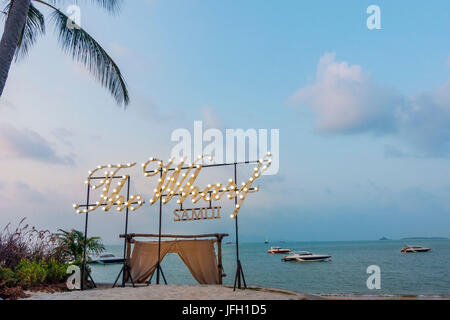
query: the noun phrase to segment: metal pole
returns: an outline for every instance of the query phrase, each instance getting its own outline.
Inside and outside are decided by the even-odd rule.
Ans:
[[[85,279],[86,263],[86,249],[87,241],[88,221],[88,217],[89,213],[87,212],[86,211],[85,224],[84,240],[83,249],[83,258],[81,272],[81,290],[84,290]],[[90,186],[88,183],[87,190],[87,195],[86,210],[89,210]]]
[[[238,261],[239,259],[239,248],[238,231],[238,217],[236,214],[235,220],[236,244],[236,255]],[[238,184],[237,179],[237,165],[235,162],[234,167],[234,174],[236,186]],[[235,197],[235,206],[236,206],[238,202],[237,197]]]
[[[129,208],[127,205],[126,210],[125,230],[124,250],[124,262],[123,266],[122,283],[122,287],[125,287],[125,285],[127,269],[126,267],[128,263],[127,258],[127,242],[128,228]],[[127,203],[129,202],[130,186],[130,176],[128,176],[127,183]]]
[[[235,228],[236,246],[236,250],[237,274],[236,273],[238,284],[238,288],[241,289],[241,268],[239,256],[239,244],[238,225],[238,215],[236,215],[235,220]],[[235,163],[234,166],[234,174],[236,186],[238,184],[237,177],[237,163]],[[235,198],[235,207],[238,203],[237,199],[237,195]]]
[[[159,220],[158,248],[158,255],[157,274],[157,279],[156,281],[159,286],[160,282],[160,269],[161,249],[161,242],[162,222],[162,195],[161,193],[160,201]],[[161,169],[160,176],[162,179],[162,171]],[[159,191],[162,193],[162,190]]]
[[[222,285],[223,283],[223,273],[222,254],[222,236],[219,236],[217,239],[218,257],[218,266],[219,280],[219,284]]]

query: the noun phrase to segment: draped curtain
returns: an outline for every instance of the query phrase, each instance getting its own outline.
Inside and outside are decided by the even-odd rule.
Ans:
[[[161,260],[162,262],[167,253],[177,253],[188,268],[193,277],[201,284],[219,284],[219,278],[217,261],[214,246],[214,240],[183,240],[181,241],[165,241],[161,242]],[[130,261],[131,274],[134,281],[138,283],[143,283],[154,273],[158,260],[158,242],[154,241],[150,242],[144,242],[136,241],[134,247]]]

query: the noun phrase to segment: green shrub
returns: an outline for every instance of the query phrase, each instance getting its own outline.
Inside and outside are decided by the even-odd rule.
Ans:
[[[3,288],[8,287],[6,288],[12,287],[14,286],[16,282],[14,272],[11,270],[7,268],[4,268],[0,266],[0,288]]]
[[[37,286],[44,283],[46,279],[47,275],[47,264],[42,260],[39,262],[34,261],[32,262],[23,258],[16,267],[15,271],[15,275],[17,282],[17,284],[23,288],[29,288],[33,286]]]
[[[0,267],[0,288],[8,288],[16,286],[16,285],[26,289],[44,284],[54,284],[63,282],[67,276],[66,273],[67,265],[59,262],[55,259],[51,259],[47,264],[44,260],[38,261],[31,261],[27,259],[22,259],[17,265],[14,271],[7,268]]]
[[[66,277],[67,265],[65,264],[60,263],[54,259],[51,259],[48,264],[47,267],[46,283],[48,284],[61,283]]]

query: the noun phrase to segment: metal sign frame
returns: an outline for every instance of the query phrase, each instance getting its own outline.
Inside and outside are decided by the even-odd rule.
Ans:
[[[235,234],[236,256],[236,271],[234,281],[234,290],[239,289],[246,289],[247,286],[239,254],[239,232],[238,215],[235,216]],[[123,265],[114,283],[113,287],[115,287],[121,274],[122,274],[122,287],[125,286],[127,275],[130,277],[133,287],[135,287],[134,281],[131,277],[130,268],[127,259],[127,245],[128,231],[129,209],[127,205],[125,218],[124,251],[124,260]],[[160,277],[162,276],[165,284],[168,284],[161,266],[161,249],[162,227],[163,198],[168,196],[168,194],[163,194],[161,189],[161,196],[159,200],[159,217],[158,240],[158,261],[156,267],[156,284],[160,284]],[[81,270],[81,290],[85,290],[85,272],[96,287],[95,283],[87,268],[86,249],[88,230],[89,212],[86,212],[83,251],[83,258]],[[239,165],[245,165],[257,163],[261,161],[247,161],[243,162],[238,162],[222,164],[218,164],[202,165],[202,169],[207,168],[234,166],[234,182],[237,184],[237,169]],[[90,202],[90,183],[87,184],[87,198],[86,205],[78,206],[88,208],[93,206]],[[112,177],[92,177],[88,178],[88,183],[91,180],[108,179],[123,179],[123,176],[116,176]],[[131,179],[129,175],[127,178],[127,203],[129,200]],[[210,196],[209,206],[208,210],[212,208],[212,201]],[[179,170],[187,170],[191,167],[183,167]],[[160,177],[162,177],[163,169],[160,167]],[[176,168],[169,168],[168,171],[174,171]],[[250,188],[249,191],[257,190],[257,188]],[[236,206],[238,199],[234,197]],[[181,203],[179,208],[183,209],[183,204]],[[155,172],[154,171],[145,171],[145,173]],[[101,208],[107,204],[100,204]],[[175,194],[171,196],[178,196],[181,194]],[[152,278],[154,273],[153,271]]]

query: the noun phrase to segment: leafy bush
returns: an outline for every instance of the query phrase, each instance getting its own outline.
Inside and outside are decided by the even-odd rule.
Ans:
[[[64,282],[66,276],[67,265],[60,263],[52,258],[48,264],[43,260],[38,262],[25,259],[22,259],[17,265],[14,271],[8,268],[0,267],[0,288],[11,288],[17,285],[25,289],[44,284],[56,284]]]
[[[69,267],[65,264],[60,263],[54,259],[51,259],[47,265],[47,271],[46,282],[47,284],[51,284],[60,283],[64,281],[67,275],[66,276],[67,267]]]
[[[49,287],[57,287],[64,284],[64,280],[68,277],[66,273],[69,261],[81,267],[84,251],[85,240],[82,232],[75,230],[67,231],[59,230],[60,234],[54,234],[47,230],[41,231],[24,223],[24,218],[12,232],[9,223],[0,233],[0,298],[13,299],[25,296],[24,289],[37,289],[45,287],[47,291]],[[86,240],[86,255],[88,259],[91,254],[99,254],[106,250],[99,237],[91,237]],[[87,273],[85,275],[87,281]]]
[[[15,285],[16,281],[15,279],[15,275],[13,271],[7,268],[4,268],[0,266],[0,288],[11,287]]]
[[[47,265],[43,259],[39,262],[23,259],[18,264],[15,269],[15,275],[18,285],[25,289],[45,283],[47,275]]]

